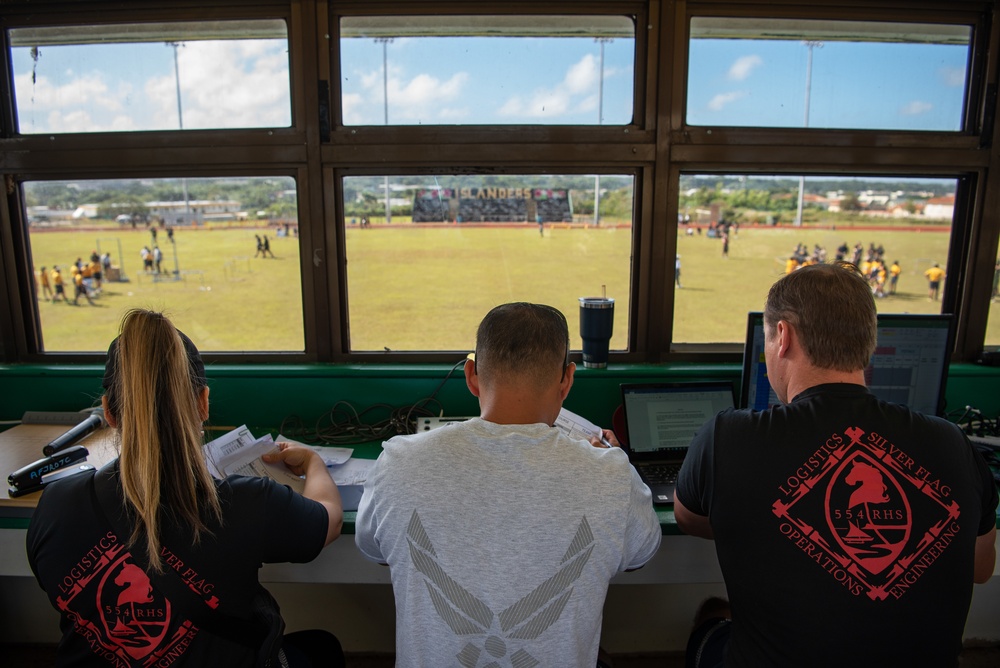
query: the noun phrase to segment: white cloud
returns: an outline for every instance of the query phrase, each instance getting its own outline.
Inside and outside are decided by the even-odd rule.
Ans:
[[[389,79],[389,101],[395,107],[410,108],[414,106],[425,107],[434,103],[456,99],[461,93],[463,87],[468,79],[468,73],[460,72],[443,81],[428,74],[420,74],[404,84],[398,79]]]
[[[904,115],[919,115],[927,112],[933,109],[933,104],[924,101],[914,100],[905,105],[900,109],[900,113]]]
[[[79,110],[63,112],[55,110],[48,114],[47,122],[50,128],[57,129],[58,132],[64,132],[69,133],[93,131],[94,124],[89,114],[85,111]]]
[[[946,86],[953,87],[962,87],[965,83],[965,75],[966,73],[964,68],[946,67],[941,67],[938,71],[939,76]]]
[[[272,40],[188,42],[178,49],[183,117],[185,129],[276,126],[290,125],[290,90],[287,52],[283,42]],[[176,82],[171,66],[169,74],[137,82],[115,78],[105,71],[79,73],[74,69],[67,69],[54,78],[39,74],[33,82],[31,71],[17,76],[18,109],[22,132],[83,132],[160,129],[178,128]],[[161,45],[164,55],[172,60],[172,53]]]
[[[578,62],[571,66],[566,75],[563,82],[568,92],[574,94],[578,94],[591,91],[597,86],[599,77],[599,68],[597,60],[593,55],[587,54]]]
[[[50,79],[39,75],[33,83],[30,74],[21,74],[16,79],[16,86],[19,93],[19,107],[32,106],[36,109],[51,109],[63,107],[96,105],[107,106],[108,86],[103,79],[95,75],[81,77],[68,84],[58,85],[53,84]],[[26,91],[29,99],[22,99]]]
[[[758,55],[747,55],[739,58],[731,65],[727,75],[727,79],[735,81],[742,81],[749,77],[752,71],[763,64],[763,60]]]
[[[548,118],[595,110],[597,106],[596,90],[599,82],[600,74],[598,61],[593,55],[587,54],[577,62],[570,66],[562,81],[550,88],[538,88],[527,98],[517,95],[509,97],[497,112],[501,116],[511,117]],[[605,70],[605,78],[614,74],[613,70]]]
[[[364,99],[362,95],[358,93],[346,93],[342,95],[342,106],[345,125],[358,125],[365,123],[365,118],[363,108]]]
[[[283,46],[276,48],[276,42],[268,40],[188,42],[178,49],[178,62],[184,129],[276,126],[290,125],[288,56]],[[158,111],[157,127],[177,127],[177,105],[174,75],[152,79],[147,83],[145,91]]]
[[[714,111],[720,111],[729,104],[745,97],[748,95],[746,91],[733,91],[735,92],[723,93],[718,94],[711,99],[707,105],[709,110]]]
[[[425,122],[456,117],[456,108],[445,106],[451,102],[460,101],[469,80],[468,72],[457,72],[444,81],[427,73],[420,73],[407,81],[401,74],[401,68],[395,67],[390,63],[388,77],[384,82],[381,69],[358,74],[363,93],[344,94],[345,121],[349,124],[381,124],[383,120],[384,85],[388,92],[390,124],[401,120]],[[347,113],[350,99],[350,117]]]
[[[38,76],[32,83],[31,74],[27,73],[15,77],[15,87],[18,93],[18,106],[20,130],[27,133],[46,132],[58,132],[62,133],[103,131],[119,129],[135,129],[135,122],[127,122],[121,116],[109,117],[108,113],[121,115],[133,93],[131,86],[123,82],[118,83],[114,91],[98,73],[80,76],[64,84],[56,85],[46,76]],[[36,123],[35,118],[45,118],[45,123]]]

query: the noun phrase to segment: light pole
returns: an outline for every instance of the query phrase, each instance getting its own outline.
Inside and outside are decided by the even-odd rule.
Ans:
[[[181,92],[179,78],[178,51],[179,42],[170,42],[167,44],[173,48],[173,52],[175,79],[175,84],[179,123],[179,129],[184,130],[182,113]],[[182,188],[185,205],[185,219],[187,219],[190,213],[189,199],[186,182],[186,178],[182,178]]]
[[[813,55],[814,48],[822,48],[823,43],[819,41],[808,40],[802,43],[808,48],[807,67],[807,72],[805,89],[804,114],[804,127],[809,128],[809,123],[811,86]],[[804,193],[804,175],[800,177],[795,226],[802,226],[802,220]]]
[[[599,66],[598,95],[598,125],[603,124],[603,90],[604,68],[605,45],[613,40],[608,37],[598,37],[594,39],[599,45],[600,49]],[[596,174],[595,179],[594,202],[594,216],[593,220],[595,226],[599,225],[600,174]]]
[[[390,37],[378,37],[373,41],[382,44],[383,58],[383,66],[384,124],[388,127],[388,95],[387,72],[387,45],[394,40]],[[388,175],[386,174],[384,178],[385,210],[386,224],[391,223],[391,207]]]

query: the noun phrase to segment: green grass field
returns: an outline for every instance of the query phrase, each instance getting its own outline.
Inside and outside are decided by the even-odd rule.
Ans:
[[[949,236],[946,232],[918,232],[909,230],[875,231],[860,230],[838,231],[819,229],[743,228],[731,240],[728,259],[722,258],[721,240],[696,236],[680,236],[678,248],[682,263],[682,289],[678,289],[674,341],[685,342],[743,341],[747,310],[762,310],[769,286],[785,273],[785,261],[799,242],[811,250],[816,243],[827,249],[828,261],[833,261],[837,247],[846,241],[849,247],[860,241],[866,249],[871,242],[885,246],[887,263],[898,260],[903,270],[898,283],[896,295],[877,299],[878,310],[885,312],[940,313],[940,302],[929,301],[927,283],[924,273],[934,262],[946,265]]]
[[[302,298],[298,239],[292,237],[278,238],[267,232],[275,258],[254,259],[257,229],[193,230],[180,228],[175,233],[177,264],[182,280],[172,280],[172,274],[162,275],[163,281],[142,271],[140,248],[153,245],[148,230],[110,229],[99,232],[46,231],[31,234],[34,267],[60,265],[70,298],[74,295],[69,267],[80,256],[86,261],[94,249],[110,252],[115,266],[122,265],[129,282],[106,282],[93,307],[81,298],[79,306],[42,301],[39,308],[46,351],[104,350],[116,334],[121,317],[128,308],[139,307],[165,311],[204,350],[303,350]],[[164,255],[162,270],[173,273],[175,267],[174,248],[161,231],[159,239]],[[123,257],[117,254],[120,241]]]
[[[405,225],[392,228],[346,229],[351,347],[355,350],[467,350],[473,346],[476,326],[484,313],[496,304],[517,300],[546,302],[563,310],[569,320],[574,348],[578,348],[578,297],[606,294],[617,299],[613,349],[626,347],[632,236],[628,229],[581,229],[547,228],[543,237],[534,225],[517,228],[423,228]],[[254,229],[178,230],[175,237],[181,280],[159,280],[141,271],[140,248],[151,243],[148,231],[111,228],[100,232],[46,231],[31,234],[34,267],[61,265],[69,284],[68,265],[98,247],[111,252],[117,266],[120,242],[128,283],[106,283],[96,306],[41,302],[40,308],[45,346],[48,351],[103,350],[115,335],[123,311],[135,306],[164,310],[205,350],[303,350],[302,301],[298,239],[269,236],[275,259],[255,259]],[[728,259],[721,257],[721,241],[701,235],[679,238],[683,288],[677,291],[675,342],[737,342],[743,340],[746,311],[761,309],[769,285],[784,273],[784,261],[797,243],[825,245],[831,259],[840,242],[883,243],[889,261],[899,260],[903,268],[897,295],[877,300],[882,312],[938,313],[941,304],[928,301],[924,272],[933,262],[945,263],[949,234],[938,232],[743,228],[731,241]],[[174,270],[173,248],[160,233],[164,271]],[[1000,344],[1000,316],[991,319],[987,344]]]

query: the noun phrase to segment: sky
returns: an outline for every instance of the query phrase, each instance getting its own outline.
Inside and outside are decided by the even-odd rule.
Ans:
[[[968,49],[964,46],[849,42],[827,42],[813,48],[808,127],[958,131],[961,126]],[[785,40],[738,40],[704,39],[691,42],[687,117],[689,124],[779,127],[804,127],[809,48],[802,42]]]
[[[600,45],[592,38],[406,37],[387,43],[383,70],[383,45],[369,38],[341,39],[342,109],[346,125],[383,125],[387,90],[389,124],[602,124],[623,125],[632,122],[634,40],[619,38],[604,45],[603,94],[599,98],[602,64]],[[291,121],[287,46],[284,40],[183,41],[177,49],[178,74],[175,79],[173,47],[163,43],[39,47],[37,60],[27,46],[12,49],[20,130],[24,133],[81,132],[178,129],[177,83],[180,87],[184,129],[288,126]],[[813,50],[809,127],[957,131],[960,127],[968,48],[961,46],[847,42],[828,42]],[[690,45],[687,118],[691,125],[803,127],[809,49],[800,40],[696,39]]]

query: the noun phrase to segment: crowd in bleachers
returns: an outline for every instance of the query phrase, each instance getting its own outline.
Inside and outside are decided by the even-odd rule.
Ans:
[[[527,203],[525,199],[505,198],[463,198],[459,200],[458,218],[459,222],[524,222],[528,220]]]
[[[477,223],[484,222],[535,222],[539,223],[572,222],[572,215],[568,198],[554,198],[531,200],[520,198],[496,198],[468,197],[459,199],[453,215],[453,201],[445,198],[431,198],[416,196],[413,203],[412,218],[413,223],[440,222]]]
[[[450,221],[451,216],[450,211],[450,202],[445,199],[415,197],[414,202],[412,216],[412,221],[416,223],[429,222],[441,222]]]

